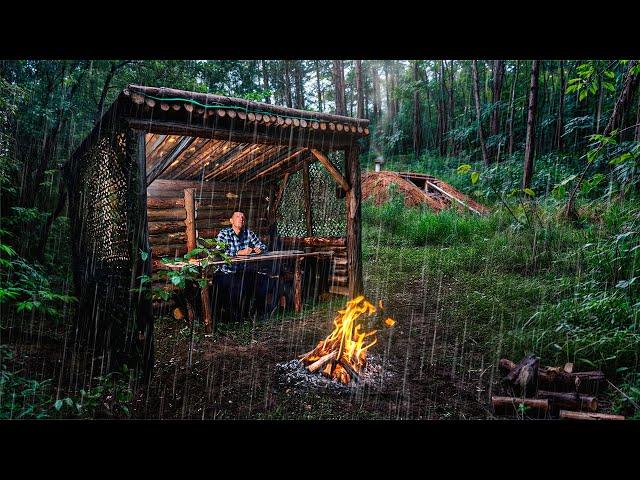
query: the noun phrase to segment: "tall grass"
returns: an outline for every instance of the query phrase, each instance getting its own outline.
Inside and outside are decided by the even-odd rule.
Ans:
[[[432,277],[447,278],[451,288],[445,290],[446,313],[452,321],[471,321],[480,340],[488,347],[497,341],[495,336],[501,322],[505,325],[506,355],[517,359],[526,353],[536,353],[546,365],[572,361],[580,368],[600,368],[613,375],[639,371],[640,327],[638,320],[640,312],[640,208],[632,202],[625,205],[595,206],[585,210],[582,224],[577,226],[560,221],[552,205],[539,209],[540,222],[535,228],[516,227],[507,213],[498,209],[489,216],[481,217],[453,212],[434,213],[422,208],[405,208],[399,195],[392,195],[390,202],[378,207],[369,202],[363,203],[364,235],[363,253],[366,259],[410,255],[412,260],[403,262],[408,273],[419,271],[416,265],[425,265]]]

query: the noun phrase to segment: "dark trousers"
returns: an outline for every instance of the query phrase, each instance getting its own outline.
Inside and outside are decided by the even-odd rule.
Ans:
[[[245,269],[232,273],[225,273],[219,272],[214,277],[214,286],[212,298],[216,305],[225,309],[236,321],[246,317],[253,302],[258,312],[263,313],[272,309],[275,294],[267,276],[261,274],[256,271],[249,269]]]

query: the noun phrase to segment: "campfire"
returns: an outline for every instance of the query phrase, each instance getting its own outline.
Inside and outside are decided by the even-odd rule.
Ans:
[[[338,315],[334,320],[334,330],[311,351],[301,356],[300,359],[306,367],[309,372],[319,372],[323,375],[339,381],[344,384],[359,380],[359,374],[366,365],[367,351],[378,342],[375,336],[377,330],[363,331],[362,316],[366,315],[368,317],[377,312],[377,308],[362,295],[348,302],[345,309],[338,311]],[[396,322],[391,318],[387,317],[384,321],[385,326],[391,327]],[[383,310],[381,300],[378,307]]]

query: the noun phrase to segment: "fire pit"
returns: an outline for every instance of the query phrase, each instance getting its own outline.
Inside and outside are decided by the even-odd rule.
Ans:
[[[307,380],[314,384],[327,386],[337,382],[342,385],[347,385],[360,382],[366,373],[368,380],[380,376],[373,371],[379,370],[382,375],[381,364],[377,365],[377,369],[367,369],[367,351],[378,342],[375,335],[378,330],[364,331],[363,315],[369,317],[377,311],[376,307],[362,296],[349,301],[344,309],[339,311],[333,323],[334,327],[333,331],[312,350],[301,356],[299,361],[293,361],[278,365],[280,370],[290,376],[294,375],[294,383]],[[396,322],[388,316],[383,322],[387,327],[393,326]],[[384,310],[380,300],[379,309]]]

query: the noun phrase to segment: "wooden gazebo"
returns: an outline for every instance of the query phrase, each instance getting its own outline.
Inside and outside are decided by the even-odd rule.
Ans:
[[[142,273],[150,274],[161,256],[183,255],[192,245],[194,228],[201,237],[213,238],[226,223],[230,211],[241,209],[247,214],[248,225],[266,241],[277,231],[287,246],[315,249],[330,248],[336,253],[330,273],[329,291],[353,297],[362,292],[359,139],[368,135],[368,120],[294,109],[235,98],[163,88],[129,85],[118,97],[63,168],[69,196],[75,290],[80,302],[80,323],[111,357],[111,363],[131,362],[131,355],[144,358],[146,366],[153,357],[153,320],[150,300],[133,292]],[[147,258],[140,252],[152,252]]]

